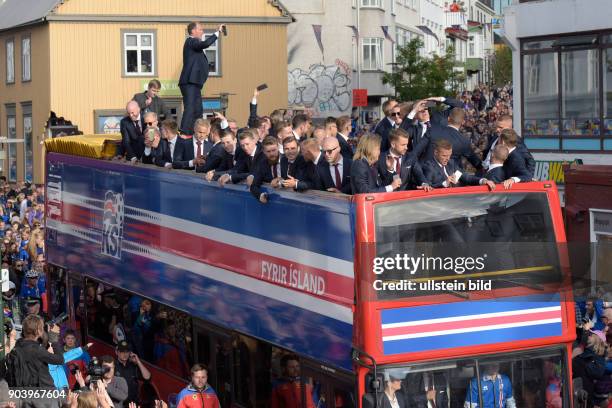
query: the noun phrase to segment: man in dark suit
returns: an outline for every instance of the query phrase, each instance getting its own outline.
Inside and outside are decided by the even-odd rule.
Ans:
[[[482,167],[482,163],[477,154],[473,151],[470,140],[461,134],[459,130],[462,125],[465,118],[465,113],[463,109],[453,108],[448,119],[448,126],[432,128],[430,137],[422,139],[412,152],[423,161],[432,160],[435,143],[438,140],[448,140],[452,145],[453,160],[460,168],[463,156],[479,171]]]
[[[377,166],[378,172],[384,185],[392,184],[393,179],[399,176],[401,180],[401,184],[398,191],[413,189],[422,184],[424,180],[422,174],[418,161],[414,155],[408,153],[409,137],[408,133],[402,129],[394,129],[389,133],[390,149],[380,155]],[[387,164],[393,162],[393,166],[389,168]]]
[[[400,126],[400,128],[406,131],[410,135],[409,151],[413,151],[416,146],[421,142],[421,140],[429,136],[432,125],[430,119],[430,114],[427,108],[427,100],[420,100],[415,103],[412,108],[410,113],[404,118]]]
[[[127,115],[120,120],[120,132],[122,136],[122,146],[126,159],[135,162],[142,158],[145,146],[144,141],[143,131],[145,127],[143,118],[139,107],[137,101],[129,101],[126,107]]]
[[[188,169],[192,170],[197,166],[203,166],[206,157],[212,148],[212,144],[208,139],[210,133],[211,125],[207,119],[200,118],[196,120],[194,127],[194,133],[193,137],[189,139],[185,139],[186,148],[183,160],[174,162],[172,167],[180,169]]]
[[[341,153],[344,157],[352,160],[353,154],[353,149],[349,142],[349,136],[352,131],[352,119],[348,116],[341,116],[336,119],[337,132],[335,136],[339,143]]]
[[[195,164],[195,169],[197,173],[208,173],[209,171],[217,169],[220,165],[225,155],[224,145],[221,141],[221,136],[226,131],[231,133],[230,129],[222,129],[219,121],[214,121],[210,126],[210,132],[208,138],[210,148],[208,152],[205,152],[204,156],[205,160],[202,164]]]
[[[508,188],[515,183],[532,181],[532,176],[526,168],[524,159],[517,147],[519,137],[513,129],[506,129],[501,132],[500,137],[499,145],[504,146],[508,149],[508,155],[503,165],[503,166],[507,179],[504,183],[504,187]]]
[[[470,175],[464,172],[452,159],[452,145],[448,140],[440,139],[435,142],[434,149],[434,158],[425,162],[422,167],[423,171],[424,183],[434,188],[446,188],[467,185],[481,185],[486,184],[490,189],[494,189],[496,185],[492,181]]]
[[[153,161],[159,167],[171,168],[175,167],[172,163],[183,161],[186,153],[187,146],[187,142],[178,136],[178,124],[172,119],[167,119],[162,122],[162,137]]]
[[[427,408],[431,407],[442,408],[449,408],[449,396],[447,393],[449,383],[446,375],[442,372],[424,372],[408,374],[404,382],[406,386],[404,390],[404,395],[407,401],[409,407],[420,408]]]
[[[491,155],[490,164],[484,176],[487,179],[492,181],[496,183],[503,183],[507,179],[503,165],[509,154],[507,147],[500,144],[494,147]]]
[[[487,146],[483,151],[483,168],[487,169],[491,162],[491,155],[492,149],[496,146],[499,141],[499,136],[502,131],[506,129],[512,129],[512,117],[508,115],[502,115],[496,122],[495,132],[490,135],[489,134]],[[535,171],[535,160],[524,143],[522,138],[519,137],[517,145],[517,149],[524,159],[526,169],[530,174],[533,179]]]
[[[300,149],[297,140],[292,136],[288,136],[283,139],[282,143],[284,154],[280,159],[281,165],[281,176],[282,180],[288,180],[290,177],[299,179],[303,178],[304,170],[306,163],[302,155],[300,155]]]
[[[430,97],[425,101],[446,105],[443,109],[434,109],[433,105],[430,110],[431,122],[432,124],[437,125],[446,126],[450,114],[454,108],[458,108],[462,109],[463,105],[461,101],[452,98],[442,97]]]
[[[301,169],[301,172],[297,172],[295,177],[288,175],[286,180],[281,181],[284,188],[290,188],[297,191],[316,190],[321,190],[321,183],[317,168],[319,161],[323,159],[318,141],[314,138],[309,138],[300,143],[301,152],[305,163]]]
[[[220,31],[224,28],[223,24],[219,26],[217,32],[202,42],[204,31],[202,25],[196,22],[193,22],[188,25],[187,29],[189,36],[185,41],[183,49],[183,66],[178,83],[183,99],[184,109],[181,124],[181,131],[186,134],[192,134],[195,120],[202,117],[203,111],[201,96],[201,90],[208,77],[209,71],[209,63],[205,53],[203,50],[211,46],[218,39]]]
[[[337,137],[330,136],[323,139],[322,148],[325,160],[320,160],[318,164],[318,169],[322,190],[339,193],[351,194],[350,175],[352,160],[343,156],[341,150]]]
[[[250,191],[254,197],[264,204],[268,202],[268,197],[266,193],[262,192],[261,187],[263,183],[274,183],[273,186],[277,188],[280,184],[281,176],[281,170],[280,155],[276,138],[269,136],[262,141],[262,150],[265,160],[262,160],[257,163],[253,173],[254,175],[253,181],[250,187]]]
[[[250,129],[243,130],[239,137],[240,150],[236,150],[234,157],[235,161],[235,165],[230,171],[219,178],[219,184],[223,186],[225,183],[230,182],[236,184],[246,180],[248,186],[252,183],[254,170],[258,162],[265,161],[265,157],[262,152],[261,148],[257,143],[258,137],[257,130],[248,128]]]
[[[399,106],[397,101],[393,99],[389,99],[383,103],[382,107],[385,117],[380,120],[374,129],[373,133],[378,134],[381,138],[381,145],[380,147],[381,151],[385,151],[389,149],[388,133],[393,129],[400,127],[402,120]]]
[[[216,180],[233,169],[237,162],[237,159],[241,150],[238,146],[238,142],[236,137],[233,132],[228,129],[224,129],[219,132],[220,141],[210,153],[203,168],[198,168],[200,172],[206,172],[205,178],[209,181]]]

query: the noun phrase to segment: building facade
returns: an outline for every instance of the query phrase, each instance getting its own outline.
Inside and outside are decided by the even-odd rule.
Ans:
[[[283,4],[296,21],[289,25],[287,49],[288,57],[288,105],[293,108],[304,108],[316,118],[352,114],[352,89],[368,89],[368,107],[362,109],[363,121],[372,121],[379,117],[381,102],[394,94],[393,88],[382,83],[383,73],[392,71],[395,60],[396,46],[404,44],[416,36],[424,35],[418,28],[418,0],[341,0],[335,1],[313,0],[284,0]]]
[[[505,9],[503,31],[504,39],[513,49],[514,125],[522,134],[528,147],[534,152],[535,159],[546,162],[572,161],[578,159],[587,164],[612,164],[612,23],[609,10],[611,4],[606,0],[549,0],[533,2],[525,1],[517,2]]]
[[[220,38],[216,45],[206,51],[211,65],[211,75],[203,91],[203,104],[206,112],[225,111],[226,115],[246,124],[248,105],[254,87],[266,82],[271,90],[259,99],[262,113],[287,104],[286,64],[287,58],[287,26],[293,19],[279,2],[264,0],[208,0],[205,8],[196,0],[184,0],[157,5],[153,11],[148,1],[41,0],[26,8],[17,0],[6,0],[0,7],[0,43],[2,59],[0,66],[0,135],[13,139],[23,139],[23,143],[2,144],[2,173],[13,180],[29,179],[40,183],[43,179],[43,129],[51,111],[69,120],[85,133],[118,132],[118,119],[123,116],[126,103],[134,94],[143,90],[151,79],[158,78],[162,83],[162,96],[180,122],[182,107],[178,79],[182,66],[182,46],[186,35],[186,26],[191,20],[203,22],[208,33],[212,33],[220,23],[227,23],[229,36]]]

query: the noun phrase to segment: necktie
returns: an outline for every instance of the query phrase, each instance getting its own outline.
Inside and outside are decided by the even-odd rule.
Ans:
[[[336,189],[341,190],[342,186],[342,182],[341,177],[338,166],[340,166],[338,164],[334,164],[335,178],[335,183]]]
[[[277,178],[278,176],[278,174],[277,165],[275,164],[272,165],[272,170],[273,178]]]
[[[424,123],[426,124],[425,125],[428,130],[431,126],[431,123],[428,121]]]
[[[140,125],[140,121],[138,120],[133,122],[135,123],[134,124],[136,128],[139,133],[142,133],[142,130]]]
[[[396,161],[395,168],[395,172],[399,175],[401,170],[400,163],[400,159],[399,157],[395,157],[395,163]]]
[[[294,168],[294,163],[292,162],[291,161],[288,165],[288,169],[287,174],[288,176],[292,176],[293,178],[294,174],[293,170]]]
[[[202,155],[202,151],[201,147],[202,143],[201,141],[198,141],[196,142],[197,146],[197,157],[203,156]]]

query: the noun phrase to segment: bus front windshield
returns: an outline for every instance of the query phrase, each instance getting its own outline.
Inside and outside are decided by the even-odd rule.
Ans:
[[[420,284],[409,291],[377,290],[378,299],[394,299],[398,297],[431,294],[433,286],[445,281],[464,283],[469,279],[492,280],[494,289],[523,286],[539,287],[547,283],[560,282],[559,256],[548,199],[545,192],[469,194],[457,194],[377,204],[374,209],[376,241],[374,267],[381,266],[374,271],[378,279],[388,282],[398,282],[410,280]],[[422,285],[429,280],[428,286]]]
[[[506,353],[502,355],[493,355],[431,363],[386,367],[378,370],[378,376],[384,389],[376,393],[370,388],[363,398],[364,407],[372,407],[375,397],[383,406],[390,406],[380,399],[395,399],[405,401],[399,406],[450,408],[539,408],[543,407],[560,408],[569,406],[568,399],[569,387],[565,353],[560,347],[526,352]],[[372,379],[371,373],[366,380]]]

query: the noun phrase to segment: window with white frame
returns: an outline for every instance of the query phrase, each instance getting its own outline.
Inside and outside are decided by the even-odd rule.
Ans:
[[[151,31],[145,32],[123,32],[122,45],[123,43],[123,76],[154,76],[156,71],[155,60],[155,32]]]
[[[382,0],[361,0],[361,6],[364,7],[375,7],[382,8]]]
[[[363,55],[362,68],[365,70],[383,70],[383,38],[364,38],[362,44],[362,57]]]
[[[22,64],[22,81],[31,81],[31,40],[29,36],[22,38],[21,58]]]
[[[14,61],[14,41],[15,40],[11,39],[6,41],[6,83],[14,83],[15,79],[14,68],[15,68]]]
[[[217,39],[217,41],[206,49],[204,51],[208,60],[209,64],[209,76],[221,76],[220,64],[219,51],[219,47],[220,39]],[[205,40],[215,33],[211,31],[204,34],[204,40]]]

